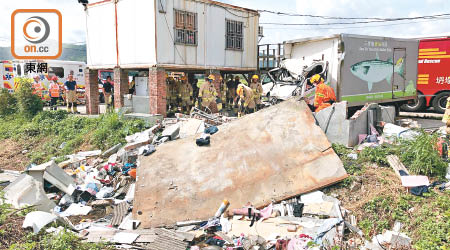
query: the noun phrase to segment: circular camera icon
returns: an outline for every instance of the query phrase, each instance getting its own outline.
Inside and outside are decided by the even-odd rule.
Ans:
[[[50,33],[50,27],[48,21],[43,18],[38,16],[35,16],[28,18],[24,25],[23,26],[23,30],[24,38],[29,42],[35,44],[41,43],[45,41],[48,37]]]

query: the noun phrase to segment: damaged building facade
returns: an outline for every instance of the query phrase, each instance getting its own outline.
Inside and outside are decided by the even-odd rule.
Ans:
[[[86,80],[87,114],[99,114],[99,70],[114,70],[114,106],[118,108],[126,106],[131,112],[166,115],[166,72],[181,72],[185,74],[212,74],[216,76],[215,87],[219,86],[219,76],[229,73],[238,73],[242,74],[255,72],[257,67],[257,52],[259,15],[257,11],[208,0],[155,0],[151,1],[123,0],[117,1],[107,0],[88,4],[86,10],[87,30],[87,57],[88,65]],[[128,93],[129,73],[134,71],[136,78],[136,95],[125,97]]]

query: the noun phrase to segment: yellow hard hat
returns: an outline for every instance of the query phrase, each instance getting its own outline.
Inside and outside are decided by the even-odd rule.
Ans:
[[[168,73],[165,73],[166,78],[168,78]]]
[[[321,80],[321,76],[318,74],[316,74],[310,78],[310,82],[313,83],[319,82]]]
[[[243,94],[243,86],[240,84],[239,84],[236,91],[237,95],[242,96]]]
[[[206,78],[211,80],[214,81],[215,80],[215,76],[211,74]]]
[[[259,76],[255,74],[255,75],[252,76],[252,79],[259,79]]]

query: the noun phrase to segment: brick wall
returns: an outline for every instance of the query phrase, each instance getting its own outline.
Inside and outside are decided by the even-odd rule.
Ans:
[[[128,71],[124,70],[119,67],[115,67],[114,70],[114,106],[115,108],[119,108],[124,106],[124,95],[128,94],[129,89],[128,80]]]
[[[165,69],[153,67],[149,69],[149,78],[148,87],[150,103],[150,114],[160,114],[164,116],[168,115],[167,114],[166,105],[166,82]]]
[[[92,70],[88,68],[87,68],[85,72],[85,87],[86,109],[86,113],[90,115],[99,114],[99,99],[98,78],[98,70]]]

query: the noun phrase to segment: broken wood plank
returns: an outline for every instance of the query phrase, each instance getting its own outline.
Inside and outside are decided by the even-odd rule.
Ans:
[[[400,177],[401,177],[400,172],[398,171],[402,170],[409,175],[409,173],[407,169],[405,167],[401,162],[397,155],[388,155],[387,158],[387,160],[390,166],[391,167],[393,168],[396,174]]]

